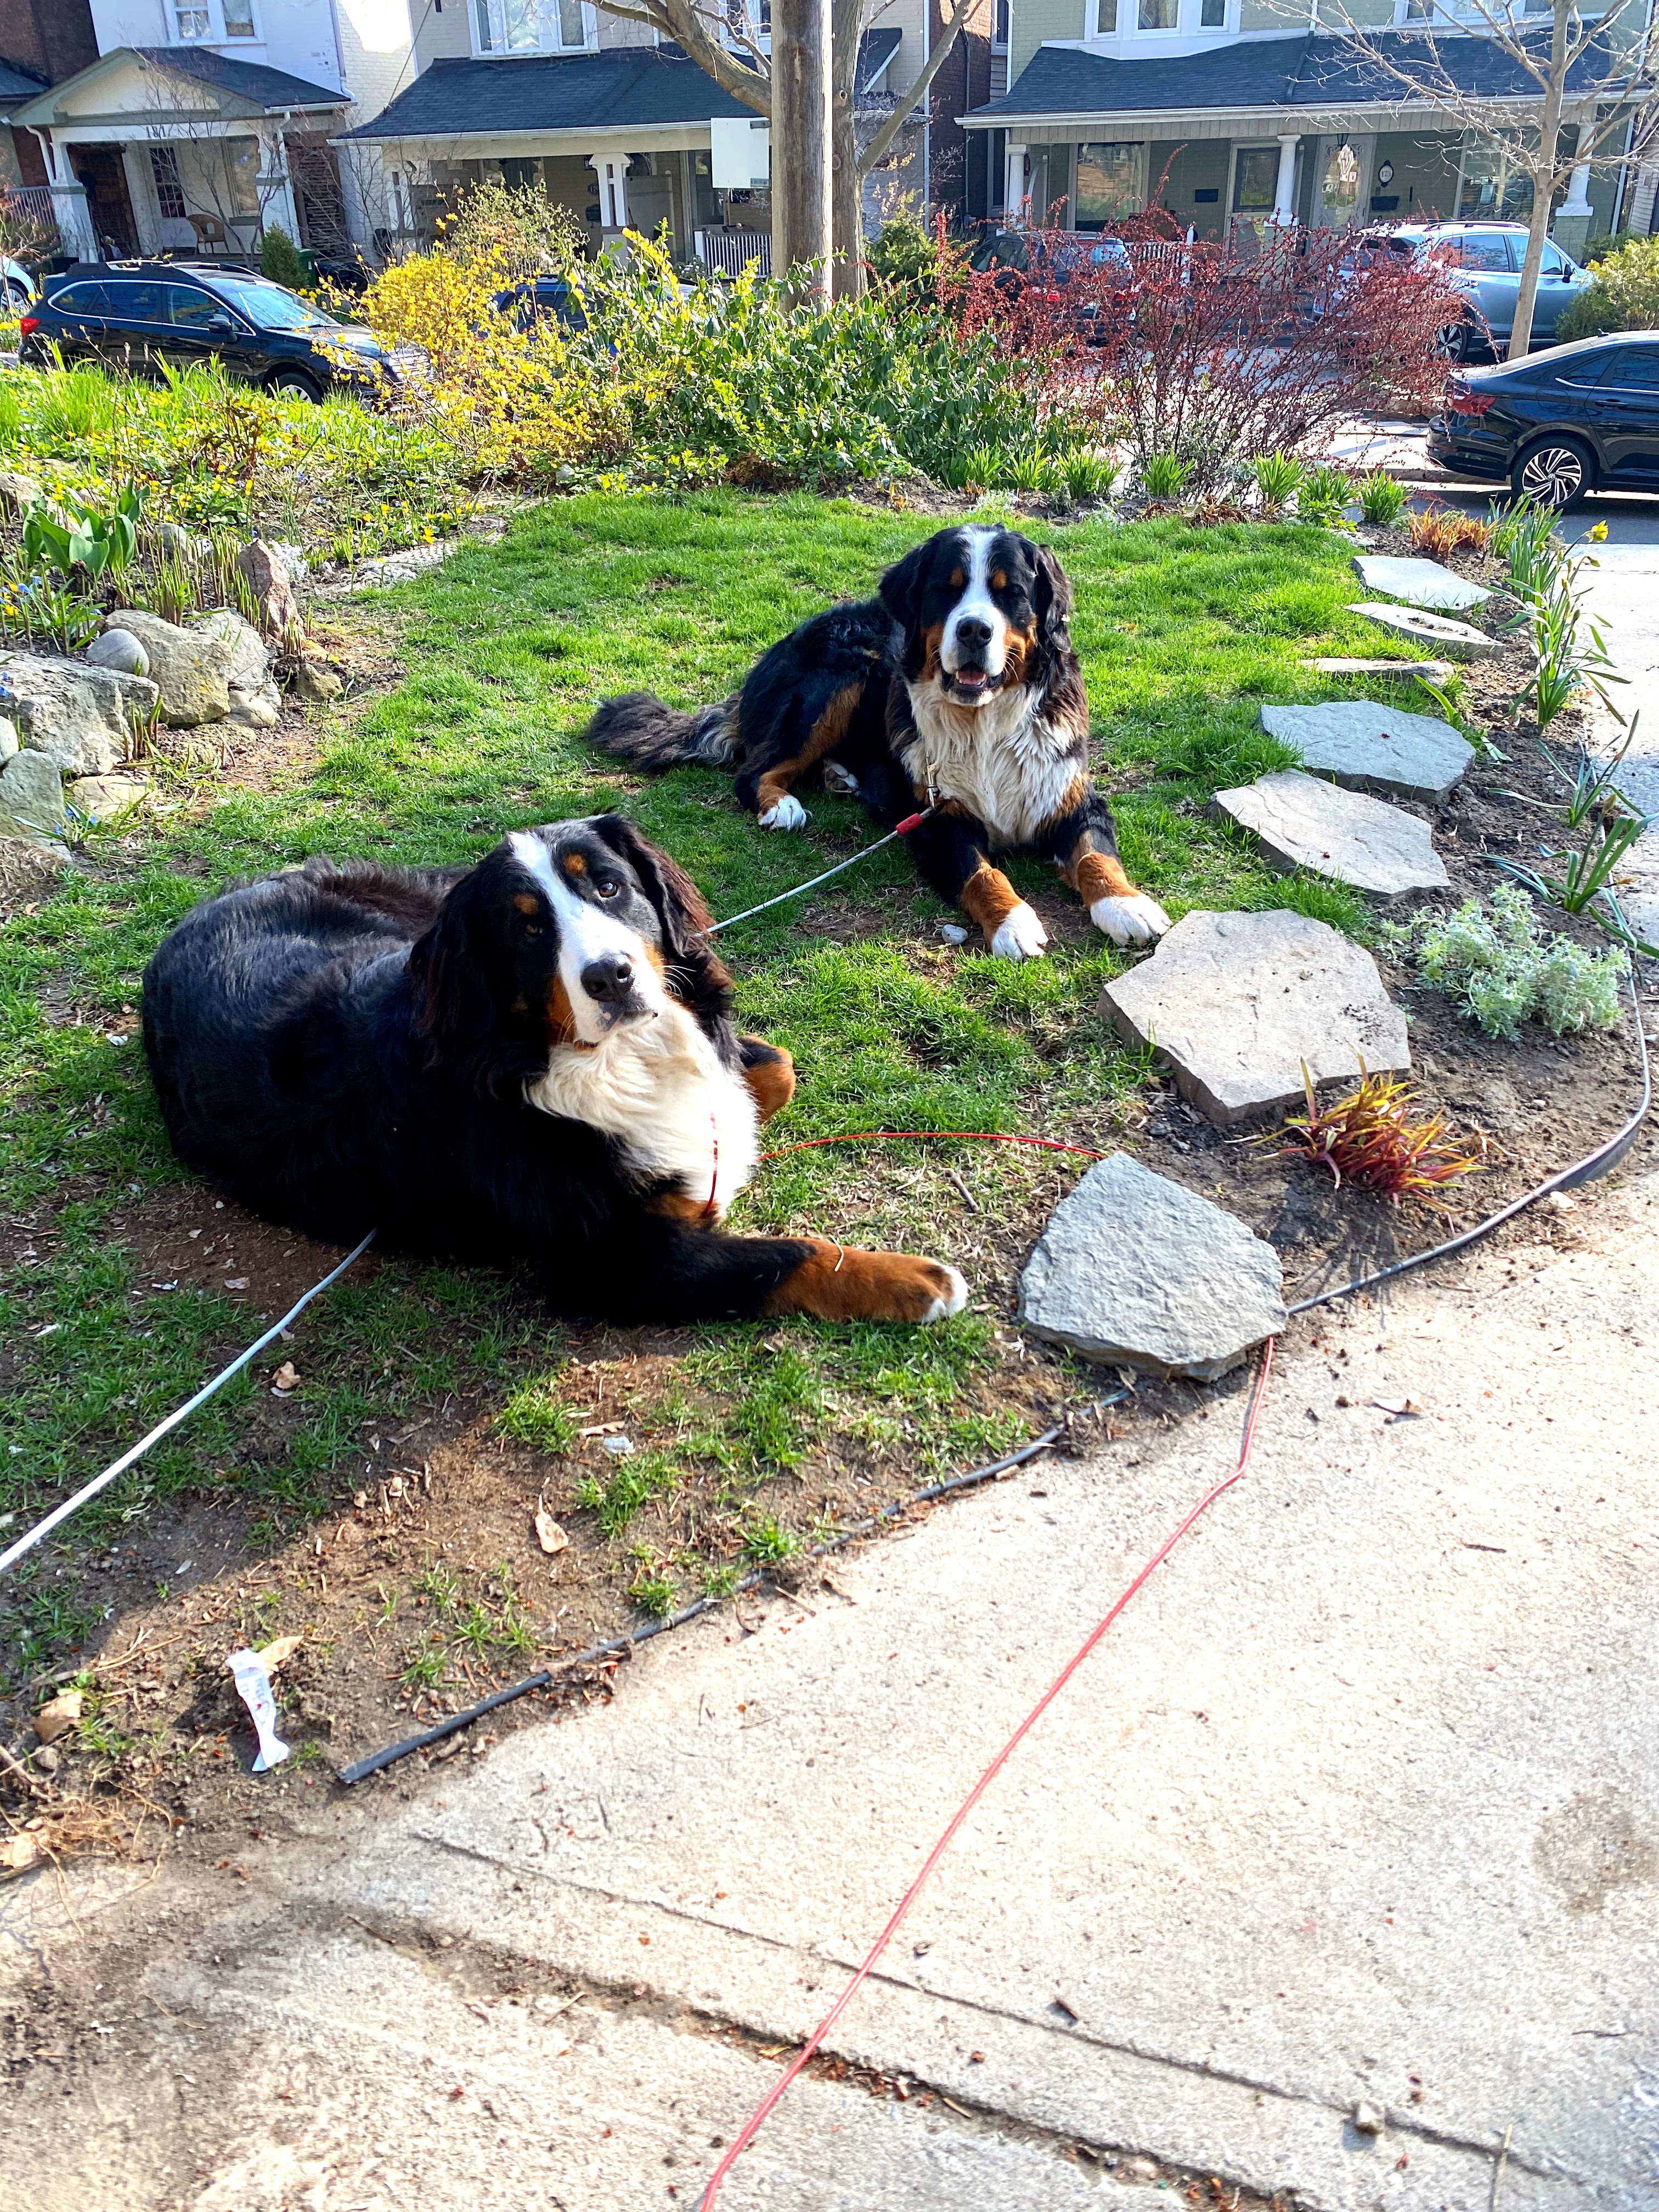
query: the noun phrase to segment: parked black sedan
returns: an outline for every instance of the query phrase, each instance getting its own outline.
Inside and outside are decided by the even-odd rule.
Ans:
[[[180,368],[211,356],[238,379],[314,403],[332,390],[367,398],[388,392],[399,383],[399,372],[368,329],[338,324],[298,295],[252,273],[199,262],[80,263],[49,282],[48,292],[20,319],[21,357],[27,365],[46,366],[54,347],[66,362],[90,359],[152,374],[165,362]]]
[[[1515,495],[1559,508],[1572,507],[1589,492],[1602,489],[1659,489],[1659,331],[1628,331],[1569,344],[1525,360],[1455,373],[1449,380],[1443,409],[1431,421],[1427,441],[1431,460],[1459,475],[1509,480]]]

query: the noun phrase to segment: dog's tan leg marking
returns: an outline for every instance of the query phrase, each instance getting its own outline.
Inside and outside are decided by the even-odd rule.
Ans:
[[[994,938],[999,928],[1011,912],[1025,903],[1005,875],[988,863],[984,861],[963,885],[958,898],[963,911],[981,928],[988,945]]]
[[[780,1285],[765,1310],[769,1316],[797,1311],[836,1321],[860,1319],[907,1322],[928,1322],[960,1310],[966,1298],[966,1287],[957,1271],[934,1261],[902,1255],[842,1248],[830,1242],[813,1239],[811,1256]]]

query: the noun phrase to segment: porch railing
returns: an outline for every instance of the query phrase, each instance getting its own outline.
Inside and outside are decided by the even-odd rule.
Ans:
[[[750,262],[758,260],[762,276],[771,275],[771,241],[769,234],[722,228],[698,229],[694,235],[697,257],[708,269],[735,278],[742,274]]]
[[[62,250],[58,217],[50,186],[0,186],[0,221],[3,221],[15,247],[21,247],[30,258],[52,256]]]

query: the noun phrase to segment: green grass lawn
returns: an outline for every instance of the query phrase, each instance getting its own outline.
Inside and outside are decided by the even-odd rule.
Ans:
[[[466,860],[520,824],[614,807],[630,811],[699,880],[717,916],[754,903],[854,850],[874,835],[858,807],[812,791],[804,836],[765,836],[734,808],[726,777],[687,770],[645,784],[584,749],[580,732],[599,696],[642,684],[689,703],[721,696],[763,647],[834,596],[867,593],[879,569],[927,531],[927,517],[849,502],[709,495],[579,497],[544,506],[383,603],[400,634],[404,679],[323,724],[320,763],[271,790],[229,789],[137,836],[97,838],[94,865],[5,927],[0,950],[3,1204],[13,1223],[49,1221],[51,1246],[14,1250],[0,1312],[0,1513],[42,1510],[196,1386],[215,1359],[253,1333],[248,1314],[208,1295],[154,1292],[108,1224],[153,1187],[177,1181],[136,1042],[112,1045],[106,1030],[132,1025],[142,965],[167,926],[224,879],[325,852],[405,862]],[[671,1494],[690,1464],[719,1470],[722,1507],[751,1557],[782,1540],[755,1486],[849,1436],[915,1482],[1003,1445],[1036,1416],[994,1387],[1007,1283],[1032,1214],[1073,1171],[1006,1150],[895,1146],[804,1152],[762,1171],[733,1225],[809,1225],[850,1242],[896,1242],[963,1261],[983,1306],[933,1334],[790,1323],[686,1333],[676,1380],[654,1386],[654,1449],[580,1492],[609,1534],[623,1537],[647,1498]],[[940,940],[944,910],[892,848],[826,890],[727,937],[744,1022],[792,1049],[802,1084],[775,1142],[867,1127],[1027,1129],[1097,1142],[1146,1071],[1111,1041],[1094,1009],[1102,981],[1122,963],[1047,869],[1017,863],[1012,872],[1049,923],[1051,957],[1016,967]],[[1093,521],[1048,531],[1071,575],[1101,768],[1114,788],[1126,866],[1168,908],[1292,903],[1363,935],[1365,903],[1318,884],[1272,878],[1204,811],[1213,790],[1286,762],[1255,725],[1259,701],[1325,696],[1302,659],[1320,652],[1389,650],[1343,611],[1354,589],[1346,541],[1315,528]],[[260,1381],[236,1384],[78,1524],[80,1544],[181,1486],[225,1485],[258,1504],[258,1534],[275,1540],[352,1488],[367,1431],[462,1387],[506,1409],[507,1434],[550,1449],[568,1436],[559,1338],[529,1299],[495,1278],[395,1262],[368,1285],[341,1287],[304,1323],[308,1391],[279,1449],[249,1425]],[[85,1625],[62,1620],[44,1559],[15,1589],[33,1656]],[[659,1552],[641,1560],[641,1598],[663,1606],[701,1570]]]

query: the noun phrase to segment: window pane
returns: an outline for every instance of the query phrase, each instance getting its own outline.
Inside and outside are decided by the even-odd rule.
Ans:
[[[234,137],[220,142],[223,147],[224,175],[229,212],[235,216],[256,216],[259,210],[258,179],[259,170],[259,143],[253,137]]]
[[[1460,265],[1469,270],[1508,272],[1511,268],[1508,239],[1501,235],[1486,236],[1474,235],[1463,239],[1455,256]]]
[[[1547,240],[1543,245],[1540,273],[1547,276],[1559,276],[1567,273],[1568,264],[1559,250],[1551,242]]]
[[[163,322],[167,320],[167,288],[159,283],[129,282],[111,283],[106,288],[112,316],[124,322]]]
[[[1078,147],[1075,223],[1079,229],[1097,229],[1117,217],[1137,210],[1139,205],[1141,146],[1133,143],[1089,143]]]
[[[186,210],[179,176],[176,149],[170,147],[155,147],[150,149],[150,161],[160,215],[166,220],[181,220],[185,216]]]
[[[1237,156],[1234,209],[1242,213],[1271,213],[1275,204],[1279,158],[1277,148],[1240,149]]]
[[[209,39],[211,29],[210,12],[207,9],[179,8],[175,12],[178,40],[188,42]]]
[[[205,329],[216,314],[223,314],[225,311],[220,302],[196,287],[170,286],[168,289],[171,306],[171,319],[174,327]]]
[[[503,44],[507,51],[521,52],[537,51],[540,44],[536,0],[502,0],[504,33]]]
[[[1117,27],[1118,10],[1117,0],[1098,0],[1097,23],[1097,34],[1103,36],[1115,35]]]
[[[1620,348],[1612,367],[1600,381],[1606,386],[1647,392],[1659,391],[1659,348],[1627,347]]]
[[[580,0],[559,0],[558,9],[559,38],[561,46],[567,48],[582,48],[586,43],[586,32]]]
[[[495,50],[492,34],[489,0],[475,0],[475,23],[477,51],[483,54]]]
[[[254,38],[255,33],[252,14],[252,0],[222,0],[226,40]]]
[[[98,284],[81,283],[49,295],[51,306],[58,312],[70,315],[94,315],[106,312],[107,305],[106,288]]]
[[[1225,21],[1225,0],[1201,0],[1200,27],[1206,28],[1224,28]]]
[[[1177,0],[1139,0],[1139,28],[1144,31],[1174,30],[1177,26]]]

